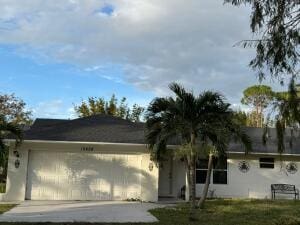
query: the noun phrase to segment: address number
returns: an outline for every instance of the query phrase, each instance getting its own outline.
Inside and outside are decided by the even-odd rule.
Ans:
[[[92,147],[81,147],[81,151],[94,151],[94,148]]]

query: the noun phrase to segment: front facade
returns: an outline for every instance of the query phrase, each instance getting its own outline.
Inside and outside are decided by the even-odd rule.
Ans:
[[[271,184],[291,184],[296,186],[296,188],[300,189],[300,156],[296,155],[289,155],[281,156],[277,154],[250,154],[245,157],[245,154],[229,153],[225,161],[220,167],[216,166],[212,172],[208,195],[208,197],[221,198],[259,198],[264,199],[266,198],[271,199]],[[181,195],[181,188],[186,184],[186,180],[184,163],[175,159],[173,162],[168,161],[164,162],[162,167],[159,171],[159,190],[158,192],[160,197],[170,197],[179,198]],[[203,163],[197,166],[196,173],[196,192],[197,198],[201,196],[205,181],[207,168],[207,163],[205,159]],[[281,198],[294,198],[291,195],[281,196]]]
[[[118,119],[102,116],[68,121],[46,120],[38,120],[29,131],[25,131],[25,139],[22,145],[16,149],[12,141],[10,146],[6,193],[0,195],[2,201],[45,200],[138,200],[155,202],[160,198],[172,198],[176,199],[182,197],[182,188],[187,185],[185,165],[182,161],[171,157],[159,165],[151,161],[149,152],[144,142],[143,124],[136,124]],[[292,184],[300,189],[300,157],[297,146],[290,147],[285,154],[279,155],[274,149],[274,139],[270,138],[269,145],[265,146],[254,143],[254,151],[246,156],[243,152],[240,144],[231,145],[226,157],[214,162],[214,167],[209,192],[209,197],[241,198],[271,198],[270,185],[275,183]],[[199,159],[196,171],[197,195],[199,197],[203,188],[207,169],[207,163],[205,159]],[[259,130],[253,130],[251,136],[257,139],[261,134]]]

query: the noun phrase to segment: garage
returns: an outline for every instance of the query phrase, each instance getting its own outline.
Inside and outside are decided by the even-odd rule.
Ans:
[[[28,163],[26,193],[26,199],[35,200],[116,200],[137,199],[141,199],[141,165],[142,159],[140,154],[119,154],[97,153],[77,152],[55,151],[37,151],[31,150],[28,154]]]
[[[6,192],[0,196],[0,200],[7,201],[40,200],[99,200],[103,201],[136,199],[154,202],[158,200],[158,185],[159,169],[156,163],[151,160],[151,156],[145,143],[144,124],[130,121],[107,115],[97,115],[70,120],[52,119],[36,119],[30,129],[24,132],[24,139],[20,146],[16,147],[13,139],[10,143],[7,177]]]

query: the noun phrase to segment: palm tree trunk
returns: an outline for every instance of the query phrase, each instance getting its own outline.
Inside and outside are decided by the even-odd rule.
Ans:
[[[196,155],[194,145],[195,147],[195,139],[196,137],[194,133],[192,133],[191,136],[191,152],[190,171],[190,195],[191,199],[190,208],[190,220],[195,220],[196,198],[196,176],[195,172],[196,168]]]
[[[185,198],[185,199],[188,203],[190,201],[191,185],[191,176],[190,171],[191,173],[190,164],[189,160],[188,159],[187,166],[187,187],[185,188],[188,188],[188,196],[186,193]]]
[[[200,199],[198,203],[198,207],[201,208],[205,207],[204,206],[205,200],[206,200],[209,187],[211,176],[212,169],[213,163],[213,154],[210,153],[209,155],[208,168],[206,178],[205,185]]]

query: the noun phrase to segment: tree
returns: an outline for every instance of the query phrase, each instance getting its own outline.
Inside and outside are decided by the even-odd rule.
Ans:
[[[257,115],[256,111],[254,110],[251,111],[246,113],[246,112],[239,110],[234,112],[235,122],[241,126],[253,127],[257,127],[257,118],[259,118],[259,121],[265,121],[265,117],[262,113],[262,115]],[[267,123],[271,123],[272,121],[267,118]]]
[[[126,103],[126,99],[124,96],[121,100],[118,110],[117,115],[119,116],[117,117],[126,118],[126,114],[128,113],[128,104]]]
[[[88,100],[89,107],[86,107],[88,106],[84,104],[83,107],[84,107],[83,110],[85,112],[87,112],[93,115],[97,114],[98,113],[104,113],[105,109],[105,102],[103,98],[99,98],[97,99],[93,97],[89,97]]]
[[[4,95],[0,95],[0,115],[4,116],[6,121],[17,125],[30,125],[32,122],[31,115],[32,117],[32,112],[28,110],[26,110],[26,103],[22,100],[18,98],[13,94],[2,94]]]
[[[247,126],[248,124],[248,116],[246,112],[239,110],[234,112],[233,111],[234,117],[235,122],[241,126]]]
[[[243,92],[243,98],[241,99],[241,103],[250,106],[254,108],[254,113],[251,114],[255,116],[256,127],[261,127],[263,126],[264,114],[263,116],[264,110],[264,109],[268,107],[271,103],[274,98],[274,93],[271,88],[271,87],[264,85],[255,85],[245,89]]]
[[[4,168],[3,169],[3,173],[2,174],[6,175],[7,169],[8,152],[8,148],[4,140],[9,136],[16,141],[16,147],[20,144],[22,140],[23,134],[22,130],[19,125],[16,124],[15,121],[8,122],[6,116],[2,114],[0,114],[0,167]]]
[[[78,116],[80,117],[84,117],[101,114],[109,115],[118,117],[129,120],[135,122],[139,122],[141,119],[144,109],[144,108],[136,104],[133,105],[131,109],[129,108],[125,97],[122,98],[120,102],[118,102],[118,100],[114,94],[113,94],[109,100],[108,101],[103,98],[89,97],[87,101],[83,101],[78,105],[74,105],[74,109]]]
[[[276,93],[276,100],[273,105],[273,108],[275,112],[275,124],[277,135],[277,149],[279,153],[283,153],[285,149],[284,137],[286,128],[287,127],[291,128],[291,133],[292,137],[294,128],[298,128],[300,124],[300,105],[299,86],[295,84],[295,78],[292,78],[289,85],[287,92],[282,92]],[[289,144],[292,145],[292,138]]]
[[[106,109],[106,113],[109,115],[113,115],[113,116],[117,115],[117,105],[118,101],[114,94],[113,94],[111,98],[107,103],[106,106],[107,104]]]
[[[195,173],[197,157],[200,151],[207,149],[216,149],[219,153],[224,152],[228,140],[230,139],[224,134],[228,134],[230,130],[238,129],[237,125],[234,129],[226,119],[233,118],[233,114],[229,107],[231,105],[224,102],[222,96],[217,93],[207,91],[197,96],[190,92],[187,92],[183,87],[173,82],[169,87],[174,93],[176,97],[156,98],[150,103],[146,113],[146,129],[147,127],[146,138],[147,142],[151,151],[152,159],[159,162],[163,159],[167,149],[167,143],[171,140],[177,139],[181,147],[179,149],[186,164],[188,175],[188,181],[190,189],[191,204],[190,217],[193,220],[196,206],[196,182]],[[240,136],[245,142],[249,141],[241,131]],[[229,131],[224,133],[224,130]],[[224,135],[219,135],[223,133]],[[203,196],[205,201],[205,196]]]
[[[9,147],[5,144],[4,139],[9,135],[14,135],[16,140],[16,144],[20,143],[22,136],[22,129],[24,126],[31,125],[32,121],[31,117],[33,112],[26,110],[26,103],[22,99],[18,98],[13,94],[2,94],[0,97],[0,167],[4,168],[3,169],[2,176],[6,180],[7,167]]]
[[[130,116],[130,120],[134,122],[140,122],[140,118],[143,112],[144,112],[144,108],[139,106],[140,105],[134,104],[132,108]]]
[[[279,78],[288,74],[295,75],[299,73],[299,50],[300,36],[299,31],[300,17],[299,0],[225,0],[226,3],[230,3],[236,6],[247,4],[251,6],[252,10],[250,26],[251,30],[258,38],[256,39],[242,41],[243,46],[254,46],[256,49],[256,57],[250,61],[250,66],[258,71],[259,78],[262,79],[265,77],[265,72],[268,71],[273,76]]]

